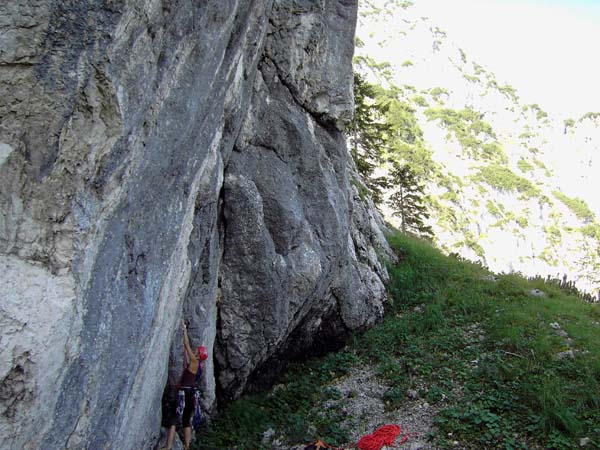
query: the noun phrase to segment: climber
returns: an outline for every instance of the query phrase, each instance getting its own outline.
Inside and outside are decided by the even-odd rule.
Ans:
[[[200,393],[197,385],[204,368],[204,362],[208,356],[206,348],[202,346],[197,347],[194,353],[190,344],[187,332],[187,326],[182,319],[181,324],[183,332],[184,354],[184,369],[177,385],[178,394],[177,397],[177,402],[172,402],[170,406],[171,409],[177,408],[177,411],[171,411],[171,416],[168,422],[169,427],[167,439],[167,450],[172,449],[178,418],[180,415],[184,434],[184,449],[189,449],[191,440],[191,427],[192,415],[196,426],[200,418],[200,404],[199,406]]]

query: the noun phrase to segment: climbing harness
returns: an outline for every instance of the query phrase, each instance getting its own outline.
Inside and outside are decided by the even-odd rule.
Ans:
[[[192,423],[193,427],[197,428],[201,425],[202,419],[201,404],[200,400],[201,396],[200,390],[196,387],[179,386],[178,391],[178,397],[177,408],[176,413],[179,421],[181,421],[185,407],[186,403],[185,404],[186,391],[192,391],[194,407],[194,413]]]
[[[185,391],[181,389],[178,389],[176,414],[177,416],[179,421],[181,421],[181,417],[182,417],[185,406]]]
[[[196,388],[194,391],[194,409],[193,426],[196,430],[201,425],[202,417],[201,413],[200,398],[200,390]]]
[[[382,426],[373,433],[362,437],[357,443],[357,447],[361,450],[380,450],[385,445],[392,445],[401,431],[400,426],[391,424]],[[402,438],[399,444],[400,445],[404,443],[408,440],[408,434],[405,434]]]

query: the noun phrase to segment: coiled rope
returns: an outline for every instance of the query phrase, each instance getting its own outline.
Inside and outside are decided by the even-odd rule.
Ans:
[[[357,443],[357,447],[361,450],[380,450],[385,445],[392,445],[401,431],[401,427],[397,425],[390,424],[388,425],[383,425],[371,434],[363,436]],[[404,443],[408,440],[408,434],[405,434],[399,444],[400,445]]]

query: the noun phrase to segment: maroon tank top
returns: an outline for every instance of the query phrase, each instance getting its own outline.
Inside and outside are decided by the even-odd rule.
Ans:
[[[192,373],[187,367],[183,372],[180,378],[178,385],[181,386],[194,387],[196,384],[196,374]]]

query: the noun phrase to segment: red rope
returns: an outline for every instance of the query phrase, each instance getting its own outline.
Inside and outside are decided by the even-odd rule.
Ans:
[[[360,450],[380,450],[385,445],[392,445],[401,431],[400,426],[391,424],[393,425],[384,425],[376,430],[374,433],[364,436],[358,441],[357,446]],[[408,435],[404,435],[399,445],[405,443],[408,439]]]

